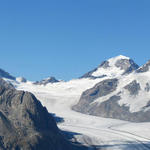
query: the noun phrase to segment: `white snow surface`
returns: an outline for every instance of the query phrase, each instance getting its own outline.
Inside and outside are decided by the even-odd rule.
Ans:
[[[146,145],[150,142],[150,123],[132,123],[125,121],[118,120],[87,115],[76,112],[70,108],[78,102],[82,92],[92,87],[97,83],[105,78],[100,79],[76,79],[66,82],[50,83],[46,85],[36,85],[29,81],[25,83],[8,80],[19,90],[29,91],[33,93],[41,102],[47,108],[50,113],[54,113],[55,115],[64,119],[64,122],[58,124],[58,127],[63,130],[68,131],[69,134],[74,133],[74,139],[83,144],[91,147],[91,150],[95,148],[103,150],[149,150],[150,146]],[[132,81],[132,77],[121,79],[118,89],[124,86],[128,82]],[[130,105],[132,109],[132,104],[128,100],[124,100],[124,102],[120,101],[120,105],[124,104]],[[143,89],[145,85],[143,80],[138,82],[140,82],[143,84]],[[145,78],[145,76],[142,77]]]
[[[119,55],[119,56],[108,59],[109,65],[111,67],[105,68],[100,67],[94,72],[93,72],[92,76],[95,76],[96,77],[105,75],[109,77],[115,77],[123,74],[124,70],[122,70],[119,68],[115,66],[115,65],[118,60],[125,59],[129,59],[131,58],[121,55]]]
[[[23,77],[17,77],[16,80],[18,82],[26,82],[26,79]]]

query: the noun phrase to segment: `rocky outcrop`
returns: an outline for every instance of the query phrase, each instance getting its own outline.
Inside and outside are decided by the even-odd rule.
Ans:
[[[140,89],[140,84],[136,82],[138,81],[135,80],[133,81],[124,87],[126,89],[130,92],[130,95],[138,95],[139,92],[141,88]],[[147,88],[148,88],[148,87],[147,86]]]
[[[84,100],[89,102],[90,103],[94,101],[94,100],[98,98],[106,95],[111,93],[111,92],[115,91],[117,86],[118,80],[116,79],[108,79],[106,80],[105,80],[95,85],[93,88],[89,89],[84,92],[83,93],[81,97],[80,101],[83,101]]]
[[[20,91],[15,90],[13,86],[0,79],[0,150],[68,150],[76,150],[81,148],[74,145],[65,140],[59,129],[58,129],[56,124],[53,118],[48,112],[46,108],[42,106],[40,102],[38,101],[34,95],[28,92]]]
[[[90,112],[94,112],[94,108],[95,104],[93,106],[91,103],[98,98],[101,97],[105,96],[116,90],[118,82],[118,80],[116,79],[108,79],[106,80],[105,80],[95,85],[93,88],[89,89],[82,93],[81,97],[77,105],[73,106],[73,108],[74,110],[79,111],[84,113],[93,114]]]
[[[139,73],[143,73],[149,71],[150,65],[150,59],[148,62],[141,67],[135,72]]]
[[[145,91],[149,92],[150,90],[150,83],[146,83],[145,90]]]
[[[42,81],[37,81],[33,84],[40,85],[45,85],[49,83],[56,83],[60,81],[58,80],[54,77],[49,77],[49,78],[41,80]]]
[[[132,72],[139,68],[139,66],[131,59],[122,59],[118,60],[115,64],[115,66],[121,69],[122,70],[124,70],[124,73],[123,74],[131,73]]]

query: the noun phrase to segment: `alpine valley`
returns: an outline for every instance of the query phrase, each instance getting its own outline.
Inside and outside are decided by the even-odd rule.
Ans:
[[[1,69],[0,70],[0,150],[89,150],[150,150],[150,61],[140,67],[131,59],[121,55],[116,57],[103,61],[98,67],[90,71],[79,78],[68,81],[57,80],[55,77],[50,77],[41,81],[29,81],[23,77],[14,77],[8,73]]]

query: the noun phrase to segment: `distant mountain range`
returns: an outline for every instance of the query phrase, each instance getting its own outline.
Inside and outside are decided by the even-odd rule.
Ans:
[[[85,91],[77,90],[82,93],[80,98],[76,104],[71,108],[74,110],[83,113],[102,117],[119,119],[124,120],[136,122],[141,122],[150,121],[150,60],[144,65],[140,67],[131,59],[125,56],[119,55],[121,56],[114,57],[102,62],[98,67],[89,72],[85,74],[76,81],[81,83],[85,78],[90,84],[91,80],[96,82],[92,88],[89,86],[84,87]],[[58,83],[63,82],[51,77],[40,81],[32,82],[33,85],[38,86],[42,85],[47,86],[51,84],[56,84],[54,88],[56,88]],[[13,77],[4,71],[0,69],[1,78],[7,79],[5,78],[16,80],[20,83],[23,82],[26,84],[26,80],[24,79],[17,80],[18,78]],[[70,82],[69,80],[66,84]],[[14,82],[11,83],[14,84]]]

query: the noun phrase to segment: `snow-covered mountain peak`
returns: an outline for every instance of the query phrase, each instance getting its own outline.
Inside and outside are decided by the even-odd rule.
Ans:
[[[122,55],[118,55],[120,56],[113,57],[109,59],[104,61],[96,68],[91,71],[90,71],[82,76],[82,78],[100,78],[107,77],[112,78],[120,76],[124,74],[128,74],[138,69],[139,67],[133,60],[128,57]]]
[[[105,76],[112,77],[116,77],[121,75],[124,74],[130,73],[134,71],[138,68],[138,66],[133,60],[128,57],[121,55],[120,56],[114,57],[102,62],[99,66],[95,71],[93,71],[91,75],[95,77]]]
[[[122,55],[118,55],[120,56],[113,57],[109,59],[104,61],[100,64],[98,68],[102,68],[106,69],[110,67],[110,68],[115,67],[119,67],[117,68],[121,67],[121,65],[125,67],[125,66],[129,65],[127,66],[131,65],[130,61],[132,60],[128,57]]]
[[[130,58],[122,55],[118,55],[120,56],[113,57],[109,59],[108,60],[110,66],[114,66],[117,62],[117,61],[124,60],[130,60]]]

